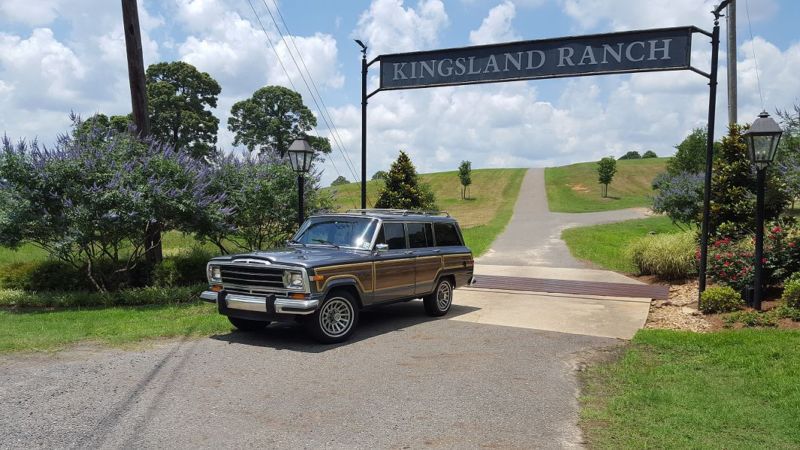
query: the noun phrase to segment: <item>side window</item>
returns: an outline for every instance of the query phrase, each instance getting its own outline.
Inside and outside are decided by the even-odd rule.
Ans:
[[[423,248],[427,246],[427,242],[425,228],[425,224],[421,223],[409,223],[405,226],[407,226],[409,238],[410,248]]]
[[[384,223],[379,232],[376,240],[376,244],[387,244],[390,250],[397,249],[402,249],[406,248],[405,233],[404,228],[402,223]]]
[[[432,224],[430,223],[426,223],[425,226],[426,242],[426,246],[429,247],[434,247],[433,232]]]
[[[458,246],[462,245],[458,232],[454,223],[438,222],[433,226],[436,237],[436,247],[451,246]]]

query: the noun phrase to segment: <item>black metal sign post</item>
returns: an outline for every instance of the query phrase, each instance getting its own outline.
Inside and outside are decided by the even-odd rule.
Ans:
[[[567,77],[657,71],[690,70],[709,79],[708,133],[701,247],[700,276],[700,291],[705,290],[711,175],[713,152],[719,37],[719,19],[721,12],[731,0],[724,0],[713,12],[715,19],[713,33],[692,26],[655,29],[527,41],[428,51],[381,55],[367,63],[365,46],[359,41],[362,52],[362,208],[366,208],[367,100],[380,91]],[[691,66],[691,43],[693,33],[700,33],[712,38],[712,57],[710,74]],[[380,85],[374,92],[367,93],[368,67],[380,61]]]

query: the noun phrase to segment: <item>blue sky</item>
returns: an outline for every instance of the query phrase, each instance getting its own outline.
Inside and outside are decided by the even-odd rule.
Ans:
[[[590,160],[649,148],[664,156],[694,127],[705,124],[708,90],[705,79],[688,71],[505,83],[501,84],[380,93],[371,99],[369,113],[369,173],[386,168],[401,148],[409,152],[421,172],[454,170],[462,159],[470,159],[475,167],[534,167]],[[634,0],[383,0],[361,1],[285,0],[276,2],[328,107],[327,113],[339,132],[334,152],[324,166],[324,184],[341,174],[353,180],[342,153],[348,154],[358,173],[360,169],[360,62],[355,37],[370,45],[370,56],[385,53],[667,26],[694,25],[710,30],[712,1],[693,0],[648,1]],[[130,110],[119,2],[106,0],[1,0],[0,5],[0,130],[13,138],[38,138],[47,144],[67,128],[70,109],[87,116],[95,112],[120,115]],[[247,0],[147,0],[139,1],[146,63],[182,59],[209,73],[223,86],[216,114],[221,120],[219,146],[232,152],[232,137],[225,127],[230,106],[267,84],[295,85],[315,114],[319,115],[267,12],[268,6],[279,21],[273,0],[250,0],[267,31],[265,37]],[[796,30],[800,12],[800,2],[789,0],[738,0],[739,121],[752,120],[761,108],[757,85],[756,60],[767,111],[800,103],[800,38]],[[692,62],[706,69],[711,51],[706,39],[696,35]],[[720,134],[727,123],[723,47],[719,102]],[[275,45],[290,73],[287,78],[267,42],[268,37]],[[321,119],[316,132],[329,137],[330,132]],[[753,40],[750,36],[746,10],[750,11]],[[374,69],[369,83],[377,83]]]

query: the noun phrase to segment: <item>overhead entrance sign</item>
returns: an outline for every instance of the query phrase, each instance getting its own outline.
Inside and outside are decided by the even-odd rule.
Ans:
[[[528,41],[417,52],[382,55],[375,59],[380,63],[380,90],[405,89],[574,76],[689,69],[690,63],[692,33],[699,31],[694,27],[669,28]]]

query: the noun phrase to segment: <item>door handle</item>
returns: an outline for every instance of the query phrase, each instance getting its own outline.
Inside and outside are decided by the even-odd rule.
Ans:
[[[405,252],[404,253],[404,254],[408,255],[412,255],[415,253],[412,251],[407,251]]]

